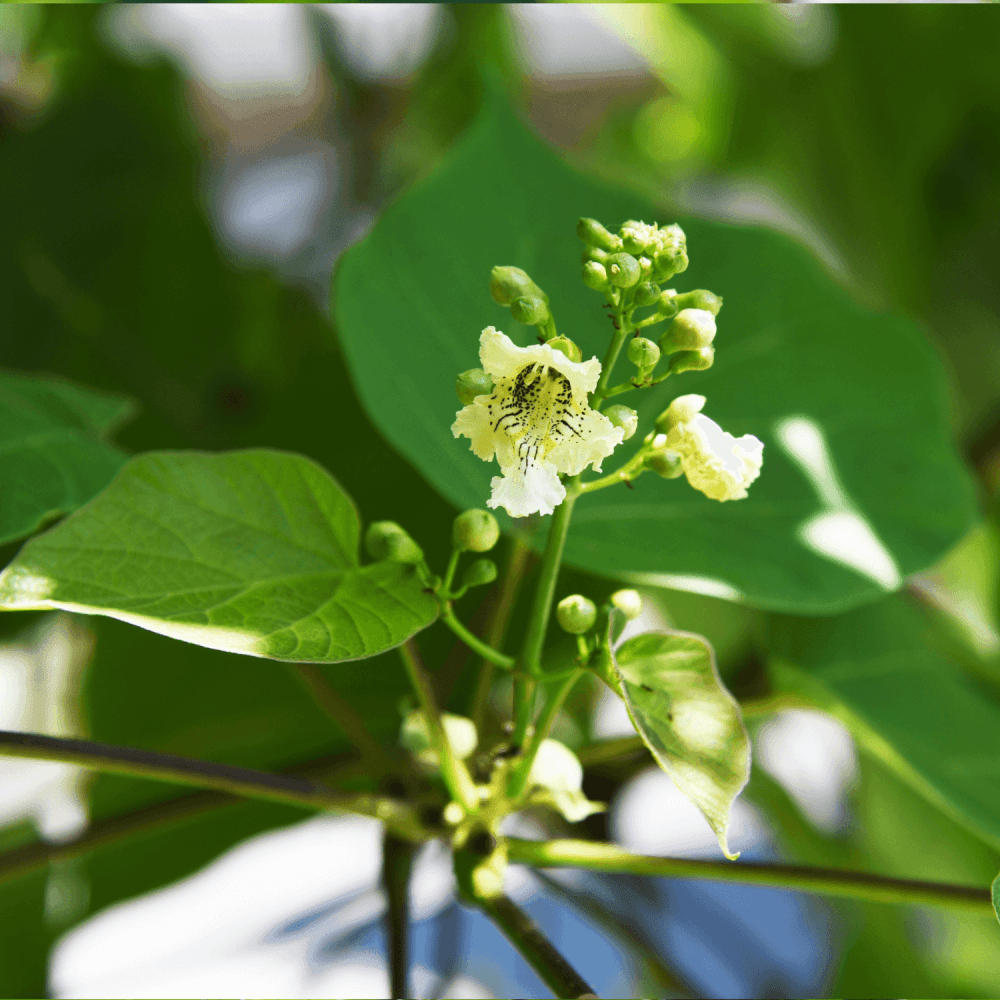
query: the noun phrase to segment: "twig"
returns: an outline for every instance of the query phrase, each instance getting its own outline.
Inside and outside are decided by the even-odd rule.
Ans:
[[[416,846],[386,831],[383,841],[383,859],[382,878],[387,900],[387,939],[390,976],[390,996],[394,998],[408,998],[409,942],[409,887]]]

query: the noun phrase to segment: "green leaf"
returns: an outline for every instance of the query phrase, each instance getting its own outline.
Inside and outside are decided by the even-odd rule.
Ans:
[[[627,640],[612,653],[620,691],[636,731],[680,791],[698,807],[717,836],[723,853],[731,860],[738,856],[729,851],[726,836],[732,803],[750,778],[750,745],[738,705],[718,675],[713,649],[704,638],[691,632],[646,633]]]
[[[902,577],[934,562],[970,527],[975,509],[972,484],[951,442],[942,368],[920,329],[906,319],[867,312],[853,301],[802,247],[773,232],[683,218],[692,266],[673,283],[680,289],[707,287],[724,297],[713,369],[671,378],[656,389],[622,395],[620,401],[638,409],[645,429],[674,396],[697,391],[709,399],[704,411],[735,436],[753,432],[765,442],[763,472],[745,500],[718,504],[677,481],[644,475],[631,491],[616,487],[579,498],[565,549],[568,563],[633,582],[700,591],[783,611],[830,613],[871,601],[898,587]],[[585,214],[614,227],[630,217],[674,222],[674,216],[633,195],[602,185],[573,171],[526,131],[507,109],[495,105],[487,110],[440,167],[391,206],[366,238],[343,257],[334,282],[334,317],[363,404],[386,438],[459,508],[483,506],[498,467],[479,461],[449,430],[459,405],[454,392],[455,374],[477,365],[478,333],[491,323],[525,345],[534,335],[491,300],[487,286],[494,264],[522,266],[547,293],[560,330],[573,338],[586,356],[602,357],[612,332],[599,296],[582,286],[576,220]],[[634,451],[641,434],[604,464],[610,470]],[[623,361],[611,380],[628,378]]]
[[[879,603],[834,618],[797,618],[776,615],[771,619],[769,672],[777,688],[802,694],[843,720],[859,742],[932,803],[994,846],[1000,846],[1000,800],[995,793],[1000,771],[1000,707],[966,681],[954,666],[928,645],[923,635],[924,618],[900,596]]]
[[[109,482],[128,457],[103,439],[132,414],[132,403],[121,397],[80,387],[62,379],[10,372],[0,372],[0,509],[0,544],[31,534],[53,517],[70,512],[88,501]]]
[[[217,454],[153,452],[133,459],[104,493],[51,531],[29,542],[0,577],[0,607],[12,610],[59,608],[117,618],[174,638],[217,649],[288,661],[333,662],[369,657],[396,646],[436,619],[436,599],[425,593],[414,568],[385,562],[361,567],[358,560],[359,521],[351,501],[327,472],[306,458],[279,452],[255,450]]]
[[[991,887],[992,899],[994,909],[999,921],[1000,919],[1000,874],[994,880]]]

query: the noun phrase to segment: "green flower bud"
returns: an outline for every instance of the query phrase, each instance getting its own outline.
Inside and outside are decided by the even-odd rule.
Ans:
[[[597,611],[595,604],[587,598],[580,595],[572,595],[559,602],[557,606],[557,618],[560,625],[565,631],[574,634],[584,634],[595,624]]]
[[[656,226],[630,220],[621,225],[620,234],[624,248],[627,252],[637,255],[650,251],[656,251],[658,231]]]
[[[694,351],[711,346],[716,334],[716,324],[714,315],[706,310],[689,308],[681,310],[660,339],[659,344],[662,352],[670,354],[680,350]]]
[[[644,462],[645,467],[665,478],[672,479],[680,477],[683,473],[681,456],[675,451],[664,448],[660,448],[647,456]]]
[[[607,262],[607,272],[610,283],[621,288],[630,288],[639,282],[641,274],[640,268],[636,258],[627,253],[618,253],[609,256]]]
[[[627,353],[629,360],[641,370],[648,370],[654,368],[660,358],[660,348],[652,341],[643,337],[635,337],[629,343]]]
[[[469,588],[489,584],[495,581],[498,575],[497,565],[491,560],[487,559],[479,559],[472,563],[464,572],[461,586]]]
[[[608,287],[608,281],[606,267],[601,263],[593,260],[589,260],[583,264],[582,276],[583,282],[587,287],[597,291],[605,291]]]
[[[633,295],[633,300],[636,305],[642,307],[648,306],[658,301],[660,290],[655,284],[648,282],[643,282],[637,286]]]
[[[607,408],[603,412],[613,426],[623,428],[624,432],[623,440],[628,440],[635,434],[638,424],[638,415],[636,411],[624,405],[614,405]]]
[[[510,304],[511,315],[516,321],[528,325],[541,325],[549,318],[549,309],[545,299],[533,296],[523,296],[513,300]]]
[[[494,301],[503,306],[510,306],[515,299],[523,297],[531,297],[546,300],[544,293],[522,269],[512,266],[497,266],[492,269],[490,283],[490,290]]]
[[[461,402],[466,405],[472,403],[477,395],[491,395],[495,387],[491,377],[481,367],[460,373],[456,380],[456,392]]]
[[[582,352],[578,345],[565,336],[559,336],[546,341],[546,344],[559,351],[565,355],[568,360],[579,363],[582,359]]]
[[[628,620],[633,620],[639,616],[642,610],[642,601],[641,597],[637,591],[629,589],[620,590],[612,594],[610,599],[613,606],[622,612]]]
[[[684,271],[688,266],[688,260],[685,235],[679,226],[671,225],[659,231],[660,245],[654,257],[654,270],[658,280],[664,280],[676,274]]]
[[[668,289],[661,292],[657,305],[657,311],[659,315],[668,318],[676,315],[678,311],[679,307],[677,303],[678,296],[674,289]]]
[[[471,509],[465,511],[456,517],[453,523],[453,547],[461,551],[488,552],[495,546],[499,538],[500,531],[498,521],[492,513],[481,509]]]
[[[423,552],[399,524],[389,521],[379,521],[371,524],[367,530],[364,539],[366,551],[374,560],[408,564],[420,563],[423,559]]]
[[[584,251],[581,257],[581,262],[586,263],[592,261],[605,264],[610,255],[606,252],[596,247],[587,247]]]
[[[710,291],[702,289],[698,289],[683,293],[677,297],[678,309],[695,309],[709,311],[713,316],[717,316],[723,306],[723,299]]]
[[[706,397],[696,394],[687,394],[676,398],[672,402],[656,419],[655,426],[658,432],[665,434],[677,424],[690,422],[704,408]],[[654,440],[654,445],[659,448],[664,442]]]
[[[710,368],[714,362],[714,349],[710,346],[695,350],[681,351],[672,355],[669,364],[669,371],[673,374],[691,370],[704,370]]]
[[[595,247],[607,252],[617,252],[622,250],[622,242],[621,238],[611,233],[600,223],[595,219],[581,217],[577,225],[577,234],[582,241],[590,246]]]

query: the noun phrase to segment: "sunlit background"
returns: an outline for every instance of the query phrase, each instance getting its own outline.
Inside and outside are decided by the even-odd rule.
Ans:
[[[1000,81],[995,67],[1000,31],[981,8],[911,7],[428,4],[224,5],[109,5],[95,24],[107,59],[176,67],[199,150],[202,203],[219,242],[237,267],[266,269],[324,303],[334,262],[399,191],[431,169],[475,115],[486,72],[499,78],[532,128],[578,166],[696,215],[773,226],[807,245],[831,272],[869,306],[905,313],[923,324],[949,369],[956,437],[990,497],[1000,480]],[[48,972],[51,994],[65,997],[386,996],[378,824],[361,819],[321,817],[271,830],[222,851],[213,862],[165,888],[91,912],[86,867],[65,862],[48,873],[44,912],[55,941]],[[517,870],[510,889],[602,996],[673,995],[656,954],[692,996],[878,996],[881,981],[962,996],[997,995],[1000,941],[973,918],[830,903],[789,892],[576,873],[549,880]],[[752,724],[755,778],[735,808],[730,842],[746,858],[853,864],[901,875],[981,883],[997,855],[933,809],[855,744],[841,722],[817,712],[791,708]],[[415,996],[546,996],[540,982],[487,920],[456,903],[448,858],[434,843],[421,853],[412,892]],[[70,616],[50,615],[0,639],[0,727],[71,736],[87,732],[79,691],[95,635]],[[914,599],[933,609],[939,641],[995,692],[1000,663],[996,610],[997,538],[993,522],[982,525],[940,566],[907,584]],[[597,768],[590,798],[611,800],[605,830],[628,848],[651,854],[716,858],[715,836],[663,773],[635,758],[620,768]],[[87,778],[63,765],[0,760],[0,823],[13,832],[31,823],[47,839],[71,838],[87,823]],[[892,587],[899,571],[842,495],[805,420],[779,435],[825,499],[824,515],[804,529],[816,546]],[[68,80],[66,63],[29,45],[42,13],[8,8],[0,12],[0,105],[13,127],[30,127]],[[660,590],[647,593],[647,619],[706,632],[717,647],[723,674],[735,686],[753,672],[762,615],[711,597]],[[620,701],[597,695],[560,735],[573,745],[633,733]],[[220,403],[234,421],[249,403],[227,382]]]

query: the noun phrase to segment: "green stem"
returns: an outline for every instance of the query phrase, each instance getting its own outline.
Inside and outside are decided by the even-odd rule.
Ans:
[[[120,774],[215,790],[233,795],[317,809],[330,809],[377,817],[406,839],[423,840],[424,835],[413,811],[405,804],[386,797],[367,795],[340,795],[313,781],[179,756],[76,739],[66,739],[26,733],[0,731],[0,754],[24,758],[56,761],[79,765],[103,772]]]
[[[508,799],[515,802],[520,799],[525,790],[532,765],[542,743],[547,736],[557,715],[570,691],[585,671],[578,669],[571,672],[554,691],[549,698],[529,743],[527,750],[512,770],[507,786]]]
[[[785,888],[873,902],[928,905],[993,916],[991,889],[894,878],[866,873],[787,865],[747,864],[633,855],[612,844],[567,839],[544,842],[510,839],[508,843],[509,862],[545,867],[577,867],[596,871],[707,880]]]
[[[617,470],[598,479],[589,481],[582,484],[579,490],[581,494],[595,491],[610,486],[625,482],[629,482],[641,475],[644,470],[644,465],[647,449],[643,445],[632,458]]]
[[[471,649],[492,664],[509,670],[514,668],[516,662],[514,658],[498,651],[476,636],[459,621],[452,610],[450,602],[445,602],[439,619],[448,627]]]
[[[409,940],[409,888],[416,848],[413,844],[386,832],[383,841],[383,858],[382,879],[387,901],[387,938],[390,975],[390,996],[394,998],[408,998]]]
[[[581,998],[596,997],[595,993],[548,940],[534,921],[504,894],[497,897],[477,899],[479,906],[492,918],[557,998]]]
[[[476,811],[479,805],[479,796],[473,780],[463,762],[456,757],[447,738],[430,681],[423,668],[414,641],[410,638],[398,648],[413,688],[418,698],[426,720],[434,747],[439,754],[441,776],[453,799],[458,802],[469,812]]]
[[[615,364],[622,347],[629,333],[634,332],[626,317],[626,290],[622,289],[619,295],[619,303],[615,310],[615,322],[616,328],[603,361],[600,377],[594,392],[590,394],[590,406],[598,410],[601,404],[608,394],[606,390]]]
[[[440,594],[447,600],[451,593],[451,589],[454,577],[461,554],[461,550],[454,549],[451,555],[448,563],[443,581],[440,587]]]

